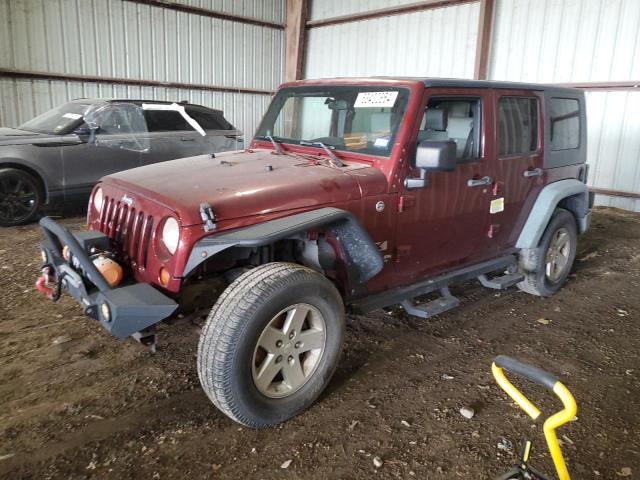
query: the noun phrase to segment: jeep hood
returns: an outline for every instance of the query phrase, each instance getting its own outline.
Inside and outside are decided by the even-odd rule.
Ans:
[[[257,150],[218,155],[215,159],[207,155],[180,159],[129,170],[108,176],[103,179],[104,184],[112,184],[131,196],[141,195],[176,212],[184,226],[202,223],[199,207],[203,203],[207,203],[213,208],[217,221],[331,204],[338,204],[361,198],[363,186],[367,193],[386,191],[386,177],[378,170],[356,162],[343,168],[334,168],[323,163],[317,164],[299,155],[276,155],[269,151]]]

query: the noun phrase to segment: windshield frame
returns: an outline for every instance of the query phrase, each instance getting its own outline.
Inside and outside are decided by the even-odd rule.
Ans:
[[[392,109],[400,109],[398,117],[394,119],[394,126],[390,131],[387,149],[379,151],[367,147],[366,152],[347,148],[343,145],[325,142],[327,146],[331,148],[337,155],[362,157],[371,161],[375,159],[387,160],[392,157],[394,149],[400,135],[411,104],[413,91],[412,86],[404,84],[364,83],[319,83],[315,84],[289,85],[283,87],[276,93],[256,131],[253,142],[270,142],[257,137],[265,137],[271,134],[282,145],[318,149],[322,150],[321,146],[306,143],[312,141],[317,143],[318,139],[296,138],[290,138],[273,134],[274,126],[287,100],[297,97],[317,97],[324,96],[331,97],[342,91],[346,93],[350,91],[356,96],[362,92],[398,92],[398,97]],[[354,109],[354,101],[349,108]],[[362,132],[370,135],[375,132]],[[344,131],[342,139],[344,141]]]

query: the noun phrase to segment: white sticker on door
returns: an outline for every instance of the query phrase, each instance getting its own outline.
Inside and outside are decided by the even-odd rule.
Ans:
[[[359,92],[354,104],[354,108],[365,108],[369,107],[384,108],[391,108],[394,106],[398,93],[397,91],[385,91],[381,92]]]
[[[490,214],[493,214],[498,213],[504,211],[504,198],[502,197],[492,200],[490,204]]]

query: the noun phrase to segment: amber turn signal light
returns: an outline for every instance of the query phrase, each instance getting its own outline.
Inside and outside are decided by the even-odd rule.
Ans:
[[[171,276],[168,270],[163,267],[160,269],[159,276],[159,280],[161,285],[165,287],[167,287],[171,278]]]

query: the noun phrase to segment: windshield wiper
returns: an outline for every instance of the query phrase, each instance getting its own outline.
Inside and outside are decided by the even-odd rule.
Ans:
[[[283,155],[284,153],[279,143],[275,140],[273,136],[269,135],[260,135],[262,136],[257,136],[254,138],[261,139],[265,140],[263,139],[269,140],[272,144],[276,153],[279,155]]]
[[[327,154],[330,158],[333,164],[338,167],[344,167],[343,163],[333,152],[327,145],[322,142],[316,141],[312,141],[300,140],[299,143],[300,145],[309,146],[318,146],[322,148]]]

